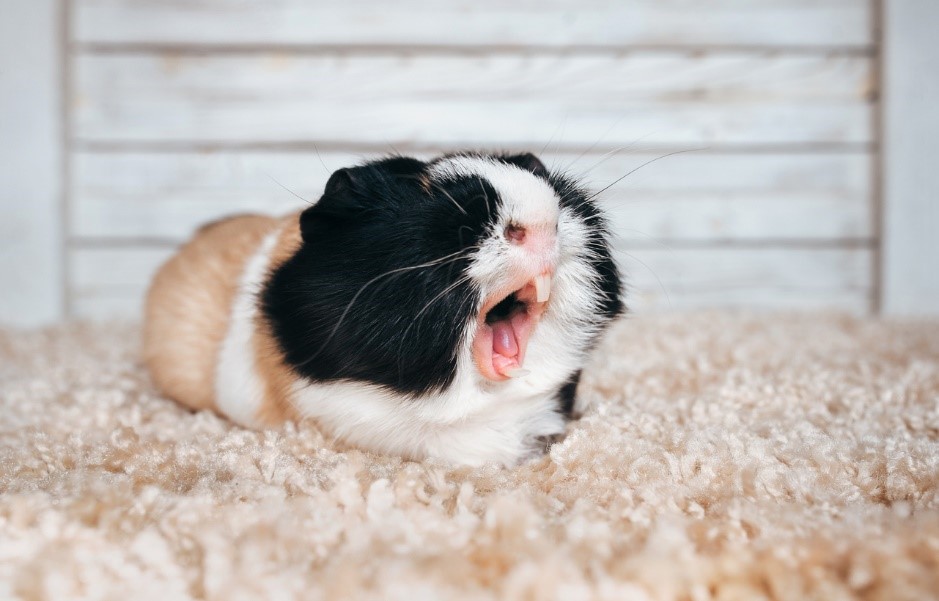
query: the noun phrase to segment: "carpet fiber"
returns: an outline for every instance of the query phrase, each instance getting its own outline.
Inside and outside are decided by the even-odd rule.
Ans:
[[[861,320],[833,315],[741,316],[707,313],[633,318],[618,325],[600,350],[581,387],[584,416],[545,457],[513,470],[451,468],[430,463],[411,463],[340,448],[308,422],[260,433],[241,429],[209,413],[192,414],[155,395],[137,361],[137,330],[131,326],[74,325],[37,332],[0,332],[0,599],[341,599],[346,598],[421,599],[922,599],[939,598],[939,323]]]

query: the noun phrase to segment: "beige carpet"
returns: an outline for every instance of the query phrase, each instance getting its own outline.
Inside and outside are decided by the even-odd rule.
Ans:
[[[616,328],[584,382],[585,415],[547,457],[517,469],[451,469],[338,449],[309,423],[262,433],[244,431],[208,413],[193,415],[154,395],[135,357],[136,329],[125,326],[81,326],[0,336],[0,599],[341,599],[345,598],[426,599],[939,599],[939,323],[862,321],[836,316],[741,317],[724,314],[635,317]]]

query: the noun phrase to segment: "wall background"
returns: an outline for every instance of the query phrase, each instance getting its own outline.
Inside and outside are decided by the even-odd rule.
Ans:
[[[925,164],[914,187],[883,186],[886,106],[881,101],[888,8],[873,0],[712,0],[698,4],[684,0],[572,0],[440,2],[357,0],[340,3],[299,0],[2,0],[9,28],[42,30],[46,37],[22,45],[48,48],[30,63],[33,87],[8,77],[22,57],[20,42],[0,41],[0,89],[19,101],[2,100],[5,120],[43,123],[53,134],[39,151],[48,190],[25,204],[3,191],[3,216],[17,237],[0,243],[14,293],[3,292],[1,320],[29,324],[64,317],[135,316],[151,273],[198,224],[225,214],[246,211],[286,212],[317,196],[332,169],[395,150],[424,156],[465,147],[540,151],[548,163],[582,174],[598,189],[639,168],[602,196],[616,228],[619,258],[634,287],[632,305],[639,310],[716,306],[756,308],[832,308],[864,313],[894,307],[904,313],[939,309],[930,220],[936,220],[936,175]],[[921,16],[939,19],[929,0],[896,0],[920,31],[898,37],[907,48],[937,47]],[[922,60],[918,72],[898,81],[897,102],[919,102],[914,115],[935,106],[921,82],[932,61]],[[35,141],[27,134],[0,142],[3,156],[18,157]],[[906,166],[902,153],[923,154],[914,125],[891,160]],[[892,253],[883,232],[885,216],[907,248]],[[920,258],[910,275],[901,275],[911,256]],[[902,55],[891,68],[910,71]],[[54,290],[29,288],[38,279]],[[885,278],[885,256],[895,265]],[[896,124],[911,123],[905,109]]]

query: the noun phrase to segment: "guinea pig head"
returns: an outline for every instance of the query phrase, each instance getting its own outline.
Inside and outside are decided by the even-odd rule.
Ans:
[[[490,387],[527,374],[526,359],[541,322],[550,316],[556,335],[573,334],[574,354],[580,357],[601,327],[621,310],[619,278],[611,261],[602,216],[572,181],[551,174],[534,155],[459,155],[444,156],[429,163],[399,156],[337,171],[330,177],[321,200],[301,214],[302,245],[295,255],[274,271],[262,295],[263,308],[287,361],[296,372],[314,381],[362,381],[415,397],[447,389],[458,376]]]

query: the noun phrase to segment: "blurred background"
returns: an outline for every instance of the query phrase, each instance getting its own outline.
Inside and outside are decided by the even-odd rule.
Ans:
[[[601,196],[616,231],[617,256],[631,283],[631,306],[638,311],[723,307],[754,309],[833,309],[865,314],[939,313],[939,76],[939,1],[929,0],[477,0],[471,2],[258,0],[0,0],[0,322],[31,325],[78,317],[137,317],[151,273],[199,224],[233,212],[285,213],[317,198],[331,170],[392,151],[428,157],[442,151],[465,148],[534,151],[549,165],[582,176]]]

